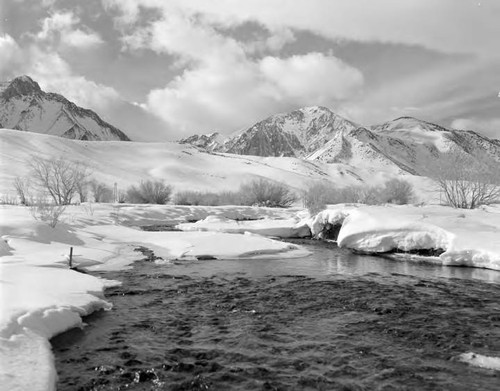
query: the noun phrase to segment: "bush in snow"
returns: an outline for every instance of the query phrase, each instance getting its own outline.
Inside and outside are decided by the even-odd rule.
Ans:
[[[402,204],[406,204],[411,202],[413,198],[413,186],[408,182],[401,179],[391,179],[382,186],[370,186],[366,185],[350,186],[342,188],[336,188],[328,184],[316,184],[307,189],[303,196],[304,206],[308,209],[311,214],[315,214],[324,209],[327,204],[354,203],[358,203],[370,205],[378,205],[387,203]]]
[[[102,182],[96,180],[92,180],[89,184],[92,193],[94,197],[94,201],[98,203],[108,203],[113,201],[113,190],[109,186]]]
[[[304,207],[307,208],[311,215],[317,214],[320,211],[325,209],[327,204],[331,204],[336,203],[336,190],[332,184],[320,183],[315,183],[306,190],[303,194],[303,198],[302,198]]]
[[[53,228],[60,222],[61,217],[65,210],[66,205],[54,204],[56,203],[48,201],[47,197],[40,196],[29,205],[30,212],[34,219],[41,221],[47,224]]]
[[[459,151],[451,151],[435,162],[428,167],[426,174],[437,182],[438,186],[446,201],[449,205],[457,208],[470,209],[476,208],[480,206],[500,202],[500,164],[493,160],[483,156],[476,156]]]
[[[384,187],[380,191],[379,197],[381,198],[382,203],[389,203],[401,205],[408,204],[413,201],[414,195],[413,186],[408,181],[400,179],[394,178],[385,183]]]
[[[272,207],[288,207],[297,201],[297,195],[289,188],[283,184],[264,179],[257,179],[241,185],[239,190],[243,203],[247,205],[252,205]]]
[[[128,188],[126,194],[126,198],[127,202],[131,203],[144,204],[165,204],[169,201],[172,191],[172,187],[166,184],[162,181],[155,181],[150,180],[146,181],[142,181],[138,187],[133,185]]]

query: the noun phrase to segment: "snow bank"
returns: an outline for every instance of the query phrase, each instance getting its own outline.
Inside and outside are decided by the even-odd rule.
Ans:
[[[337,240],[340,247],[344,247],[366,253],[383,253],[395,250],[405,251],[426,250],[445,250],[437,259],[444,265],[457,266],[467,266],[500,270],[500,207],[487,207],[475,210],[461,210],[439,206],[416,207],[412,206],[351,206],[341,205],[321,212],[313,218],[306,221],[315,237],[319,237],[327,224],[333,225],[342,224]]]
[[[467,352],[469,353],[464,353],[459,356],[458,360],[466,363],[470,365],[479,367],[487,369],[500,371],[500,357],[491,357],[478,354],[471,352]]]
[[[185,223],[176,225],[176,228],[185,231],[209,231],[231,233],[237,233],[241,234],[247,232],[253,233],[265,236],[274,236],[282,238],[289,238],[306,237],[311,235],[309,228],[302,224],[298,224],[301,220],[297,218],[281,219],[280,220],[265,218],[265,219],[245,221],[238,221],[218,216],[209,216],[195,223]]]
[[[366,252],[387,252],[396,249],[406,251],[432,249],[444,249],[449,247],[453,235],[445,230],[436,226],[422,222],[416,222],[401,218],[400,215],[385,211],[387,213],[376,213],[379,211],[365,210],[352,210],[345,219],[341,230],[338,239],[339,246],[351,248]]]
[[[7,390],[42,390],[53,389],[56,377],[50,345],[48,341],[51,337],[68,329],[82,325],[82,317],[98,309],[108,309],[112,306],[102,298],[104,287],[118,283],[100,279],[66,269],[29,265],[2,258],[0,265],[2,304],[2,310],[0,318],[0,375],[2,387]]]

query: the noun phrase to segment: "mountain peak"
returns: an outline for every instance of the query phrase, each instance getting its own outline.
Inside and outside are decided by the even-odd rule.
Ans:
[[[29,131],[60,136],[72,139],[95,141],[106,140],[118,140],[129,141],[128,137],[118,129],[104,121],[92,110],[81,108],[61,95],[54,93],[47,93],[42,90],[37,82],[28,76],[23,75],[6,82],[0,83],[0,127],[24,131]]]
[[[42,92],[42,91],[38,83],[36,82],[30,77],[26,75],[22,75],[0,85],[0,93],[4,99],[9,99],[15,96],[36,94]]]

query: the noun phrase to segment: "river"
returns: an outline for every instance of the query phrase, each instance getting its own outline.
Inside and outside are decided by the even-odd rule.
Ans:
[[[86,318],[86,328],[71,330],[52,339],[60,390],[432,390],[499,390],[500,372],[472,367],[455,359],[459,354],[470,351],[490,356],[500,356],[500,272],[480,269],[436,266],[424,259],[398,260],[352,254],[331,244],[300,240],[312,253],[305,258],[213,260],[167,263],[163,262],[137,261],[133,269],[99,274],[104,277],[121,280],[124,285],[106,290],[106,298],[114,304],[113,310],[94,314]]]

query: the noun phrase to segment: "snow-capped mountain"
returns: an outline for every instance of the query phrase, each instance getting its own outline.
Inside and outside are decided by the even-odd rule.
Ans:
[[[73,139],[95,141],[127,141],[131,140],[123,132],[103,120],[94,112],[88,109],[81,108],[61,95],[54,93],[45,93],[36,82],[28,76],[20,76],[8,82],[0,83],[0,128],[6,128],[52,135]]]
[[[323,107],[306,107],[292,112],[274,115],[223,141],[212,142],[209,136],[193,136],[182,141],[213,151],[246,155],[269,156],[289,156],[327,163],[343,163],[358,167],[367,166],[396,169],[415,174],[425,173],[425,166],[451,149],[477,155],[486,155],[500,162],[500,141],[482,136],[472,131],[450,130],[435,124],[409,117],[402,117],[380,125],[365,127],[348,120]]]
[[[360,126],[342,117],[323,107],[306,107],[289,113],[277,114],[259,122],[236,136],[225,141],[221,150],[228,153],[263,156],[307,157],[316,151],[338,133],[348,132]]]
[[[213,151],[218,150],[221,148],[224,137],[217,132],[204,135],[195,135],[179,140],[178,143],[183,144],[188,144],[204,149],[208,151]]]

